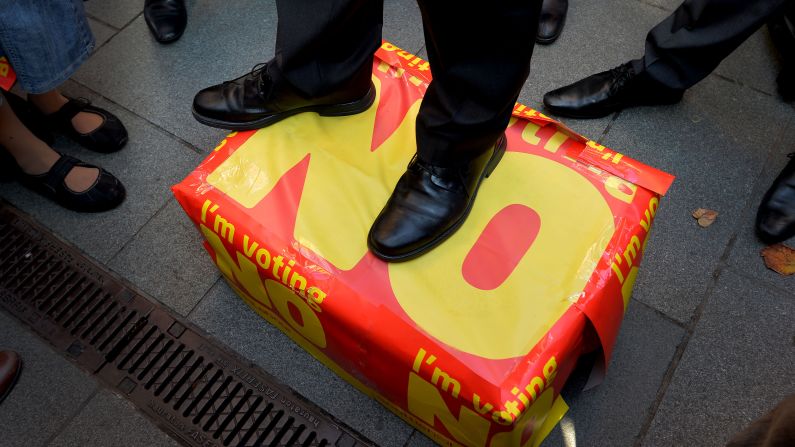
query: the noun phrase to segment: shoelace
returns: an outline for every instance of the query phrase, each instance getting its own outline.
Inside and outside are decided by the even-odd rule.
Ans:
[[[258,95],[262,98],[266,100],[270,98],[273,88],[274,83],[272,81],[267,69],[267,63],[259,63],[253,67],[250,73],[251,76],[257,78],[257,85]]]
[[[617,91],[624,87],[627,82],[632,79],[635,75],[635,71],[630,64],[625,64],[612,69],[609,72],[613,79],[613,81],[610,86],[610,95],[614,95]]]
[[[271,82],[271,78],[267,70],[267,62],[263,62],[255,65],[249,72],[249,76],[256,79],[257,83],[257,92],[260,97],[267,100],[271,95],[273,87],[273,82]],[[234,80],[223,81],[223,86],[234,82]]]

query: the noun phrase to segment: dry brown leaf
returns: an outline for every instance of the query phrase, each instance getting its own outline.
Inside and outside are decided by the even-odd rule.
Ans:
[[[709,226],[714,223],[718,215],[718,212],[710,209],[698,208],[692,212],[692,216],[696,219],[698,223],[701,227],[705,228]]]
[[[769,269],[773,270],[782,275],[788,276],[795,274],[795,250],[783,244],[775,244],[762,249],[760,254],[764,259],[765,264]]]

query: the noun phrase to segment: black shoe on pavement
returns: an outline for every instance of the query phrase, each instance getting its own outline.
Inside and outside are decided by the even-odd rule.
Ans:
[[[430,165],[415,156],[398,182],[389,200],[371,227],[368,237],[368,246],[375,256],[383,260],[393,262],[410,260],[428,251],[448,238],[463,224],[471,210],[481,182],[493,172],[505,152],[507,143],[504,134],[488,151],[462,166],[448,168]]]
[[[22,362],[20,357],[16,352],[8,350],[0,351],[0,403],[4,400],[16,383],[22,368]]]
[[[568,0],[543,0],[540,16],[536,40],[537,44],[551,44],[559,37],[564,27],[568,6]]]
[[[756,218],[756,227],[759,237],[766,243],[773,244],[781,242],[795,236],[795,152],[789,155],[791,159],[773,183],[761,201]]]
[[[592,75],[570,85],[556,89],[545,94],[543,99],[546,109],[556,115],[575,118],[599,118],[628,107],[647,105],[661,105],[674,104],[680,101],[684,91],[672,89],[661,85],[656,81],[652,79],[644,72],[636,73],[633,67],[633,63],[629,62],[613,69]]]
[[[186,28],[187,22],[187,12],[184,0],[145,0],[144,9],[144,15],[146,23],[156,40],[160,43],[165,44],[174,42],[180,38]]]
[[[92,105],[90,101],[83,98],[67,98],[68,102],[57,111],[48,115],[43,114],[37,110],[40,120],[48,126],[51,130],[64,135],[85,148],[95,152],[104,153],[112,153],[121,150],[128,141],[128,132],[118,117],[106,110]],[[77,131],[72,123],[72,119],[81,112],[97,115],[103,120],[100,126],[88,133],[84,134]]]
[[[279,82],[271,78],[267,63],[258,65],[249,73],[236,79],[204,89],[196,94],[193,104],[193,115],[199,122],[212,127],[234,130],[251,130],[268,126],[288,117],[303,112],[316,112],[324,116],[339,116],[356,114],[367,110],[375,100],[375,88],[370,79],[369,64],[367,68],[366,87],[357,89],[343,89],[319,98],[310,98],[298,92],[285,81]]]
[[[123,185],[117,178],[107,171],[99,167],[81,161],[68,155],[60,154],[61,156],[47,172],[37,175],[27,174],[22,170],[8,151],[0,146],[0,170],[2,174],[1,181],[11,181],[15,180],[25,187],[55,202],[65,208],[80,212],[101,212],[110,210],[117,207],[125,200],[126,191]],[[96,168],[98,172],[97,177],[91,186],[85,190],[77,192],[67,186],[65,179],[74,167]]]

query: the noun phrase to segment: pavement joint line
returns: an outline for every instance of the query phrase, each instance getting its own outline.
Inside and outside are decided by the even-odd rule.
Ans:
[[[112,41],[115,36],[118,35],[119,31],[116,31],[115,33],[106,40],[101,45],[97,47],[93,50],[92,55],[104,47],[111,41]]]
[[[133,233],[130,238],[126,241],[122,245],[108,260],[105,264],[105,268],[109,268],[110,263],[134,240],[143,228],[151,222],[154,218],[156,216],[166,208],[174,197],[169,197],[163,205],[162,205]]]
[[[218,283],[224,279],[220,274],[219,277],[212,283],[193,307],[189,310],[185,316],[189,321],[195,321],[191,317],[194,312],[199,306],[208,296],[210,292]]]
[[[633,445],[635,447],[641,447],[651,427],[660,406],[673,380],[674,375],[691,340],[695,332],[696,327],[700,320],[723,272],[727,266],[727,262],[738,236],[737,231],[732,235],[719,259],[708,285],[700,302],[694,311],[692,316],[685,329],[685,334],[682,341],[678,345],[673,357],[658,389],[657,394],[648,411],[647,416],[637,436]]]
[[[101,384],[92,377],[90,378],[93,379],[95,386],[92,392],[79,404],[75,410],[43,444],[45,446],[51,445],[57,437],[61,435],[71,424],[74,420],[100,392]],[[29,332],[34,333],[28,326],[24,328]],[[52,353],[58,357],[62,357],[56,353]],[[70,366],[73,366],[70,362]]]
[[[200,149],[196,146],[190,143],[184,139],[166,129],[144,116],[128,108],[108,97],[95,90],[89,86],[77,80],[70,78],[69,80],[103,99],[104,100],[111,103],[115,106],[118,107],[151,125],[167,136],[175,140],[187,148],[196,153],[203,156],[207,156],[208,152]]]
[[[670,13],[674,11],[673,9],[669,9],[661,5],[652,3],[646,1],[640,0],[638,0],[638,2],[644,5],[653,7],[664,11]]]
[[[666,314],[662,311],[638,299],[633,299],[631,303],[636,303],[650,310],[658,316],[682,329],[687,330],[687,324],[676,319]]]
[[[102,19],[87,12],[86,11],[86,16],[91,19],[101,24],[111,28],[117,32],[114,35],[118,33],[121,29],[107,22]]]
[[[108,38],[101,44],[93,49],[91,56],[103,48],[117,36],[120,32],[120,30],[112,26],[111,29],[114,30],[113,34]],[[100,20],[98,20],[92,17],[91,19],[103,25],[110,27],[110,25]]]
[[[416,429],[414,429],[403,445],[403,447],[408,447],[411,441],[418,432]]]
[[[120,30],[121,31],[125,30],[125,29],[135,21],[141,16],[143,15],[143,5],[141,8],[141,11],[133,17],[125,24],[124,24]]]
[[[777,95],[760,89],[744,83],[740,81],[726,76],[718,73],[712,73],[711,76],[713,76],[724,81],[732,83],[737,85],[743,88],[746,88],[758,93],[759,93],[768,97],[774,97]]]

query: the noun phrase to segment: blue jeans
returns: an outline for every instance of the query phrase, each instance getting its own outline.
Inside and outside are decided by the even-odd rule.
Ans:
[[[82,0],[0,0],[0,55],[5,55],[16,73],[18,82],[25,92],[36,94],[47,92],[57,87],[67,80],[90,55],[94,45],[94,38],[85,15]]]

